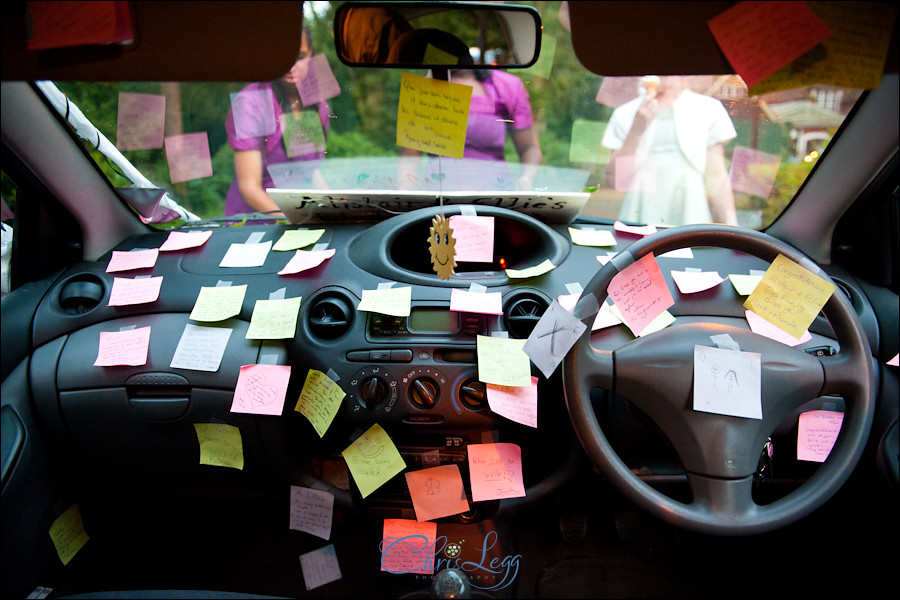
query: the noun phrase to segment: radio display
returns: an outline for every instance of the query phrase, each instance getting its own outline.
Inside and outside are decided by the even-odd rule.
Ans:
[[[420,308],[412,310],[408,320],[408,327],[411,332],[452,333],[459,331],[459,318],[458,313],[449,311],[445,308]]]

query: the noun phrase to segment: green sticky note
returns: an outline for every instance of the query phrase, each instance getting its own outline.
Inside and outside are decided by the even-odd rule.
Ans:
[[[301,297],[271,300],[257,300],[251,317],[251,321],[245,339],[281,339],[294,338],[300,305]]]
[[[403,470],[406,466],[404,460],[388,435],[380,425],[375,424],[342,452],[342,454],[363,498],[366,497]]]
[[[49,530],[50,535],[59,557],[63,564],[67,565],[88,540],[89,538],[84,528],[78,505],[74,504],[54,521]]]
[[[235,286],[201,287],[190,316],[191,320],[207,322],[212,322],[225,320],[235,316],[240,313],[247,288],[247,284]]]
[[[477,344],[478,378],[481,382],[507,386],[530,386],[532,382],[531,377],[530,360],[523,348],[527,340],[484,336],[479,335],[476,339]]]
[[[273,251],[288,251],[303,248],[317,242],[324,233],[324,229],[305,229],[301,230],[291,230],[285,231],[273,247]]]
[[[244,462],[242,440],[239,428],[230,425],[213,423],[194,423],[200,447],[200,464],[227,467],[243,470]]]
[[[309,420],[320,437],[322,438],[335,417],[346,394],[337,383],[321,371],[310,369],[295,408]]]
[[[745,296],[749,296],[754,291],[756,287],[762,279],[762,275],[730,274],[728,277],[738,294]]]
[[[528,268],[520,270],[512,269],[506,269],[507,276],[512,279],[522,279],[534,277],[542,275],[556,268],[549,259],[547,259],[538,265]]]
[[[607,125],[606,122],[595,121],[584,119],[574,119],[572,126],[571,141],[569,151],[569,160],[573,163],[608,164],[610,157],[610,150],[602,146],[601,142]]]
[[[284,114],[280,119],[283,134],[283,139],[287,156],[292,157],[300,156],[322,152],[325,146],[325,138],[323,126],[317,111],[305,110],[298,114],[290,113]]]
[[[540,54],[537,61],[531,67],[521,70],[521,75],[524,79],[530,76],[538,76],[548,80],[551,73],[557,46],[557,40],[551,36],[543,34],[541,38],[541,45]]]

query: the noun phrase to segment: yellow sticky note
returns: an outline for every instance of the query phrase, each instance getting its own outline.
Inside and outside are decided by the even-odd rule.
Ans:
[[[738,294],[744,296],[748,296],[751,294],[762,279],[762,275],[730,274],[728,277]]]
[[[194,423],[200,447],[200,464],[228,467],[243,470],[244,462],[242,440],[239,428],[227,424],[207,423]]]
[[[378,289],[376,290],[362,290],[362,299],[357,309],[361,311],[373,312],[395,316],[409,316],[411,311],[411,292],[412,288],[408,285],[403,287]]]
[[[835,286],[782,255],[778,255],[766,272],[760,282],[744,303],[745,307],[796,338],[801,338],[834,291]]]
[[[294,338],[300,305],[301,297],[274,300],[257,300],[251,317],[251,321],[246,334],[246,339],[281,339]]]
[[[476,339],[477,345],[478,377],[481,382],[505,386],[530,386],[532,382],[531,377],[530,359],[523,349],[527,340],[484,336],[479,335]]]
[[[59,557],[63,564],[67,565],[88,540],[89,538],[84,528],[78,505],[74,504],[54,521],[50,528],[49,532]]]
[[[201,287],[190,316],[191,320],[206,322],[221,321],[235,316],[240,313],[247,288],[247,284],[235,286]]]
[[[405,469],[406,465],[398,450],[388,435],[380,425],[375,424],[344,450],[342,454],[363,498],[370,494],[393,477]]]
[[[617,242],[611,232],[607,230],[589,230],[569,227],[568,229],[572,242],[577,245],[588,246],[615,246]]]
[[[320,239],[324,232],[324,229],[314,229],[312,230],[291,230],[285,231],[273,247],[273,251],[287,251],[299,249],[315,243]]]
[[[506,269],[507,276],[512,279],[522,279],[534,277],[544,274],[556,268],[549,259],[547,259],[538,265],[528,268],[520,270],[510,269]]]
[[[337,383],[321,371],[310,369],[295,407],[295,411],[300,412],[309,420],[320,437],[324,435],[339,410],[342,400],[346,394]]]
[[[462,159],[465,143],[467,126],[472,90],[470,86],[423,77],[407,73],[401,73],[401,89],[398,106],[397,133],[396,145],[432,154]]]

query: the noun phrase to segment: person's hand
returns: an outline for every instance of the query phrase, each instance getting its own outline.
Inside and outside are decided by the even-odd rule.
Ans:
[[[634,125],[638,127],[642,130],[651,121],[657,116],[659,109],[659,102],[657,98],[658,92],[654,91],[648,93],[644,101],[639,108],[635,118]]]

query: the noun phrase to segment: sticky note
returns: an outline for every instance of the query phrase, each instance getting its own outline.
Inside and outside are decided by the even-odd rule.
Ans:
[[[231,115],[233,119],[235,137],[240,140],[264,137],[275,133],[277,124],[275,112],[274,95],[271,89],[245,89],[230,95],[231,101]]]
[[[285,275],[297,274],[310,269],[316,268],[335,255],[336,250],[333,248],[325,250],[313,250],[309,251],[301,250],[296,250],[295,254],[278,274]]]
[[[159,149],[163,147],[166,97],[163,95],[120,92],[118,99],[116,133],[116,146],[120,151],[147,149]]]
[[[470,86],[423,77],[404,72],[401,76],[401,88],[398,106],[397,131],[396,142],[398,146],[414,149],[426,153],[457,158],[463,157],[472,90]]]
[[[151,268],[155,266],[159,253],[159,249],[144,249],[146,250],[122,251],[113,251],[109,262],[105,271],[108,273],[140,269]]]
[[[525,490],[523,481],[521,451],[520,446],[510,443],[490,443],[486,444],[468,444],[467,449],[472,497],[475,502],[497,499],[521,497],[525,497]]]
[[[187,323],[175,351],[170,367],[191,370],[214,372],[218,370],[232,332],[232,328],[199,326]]]
[[[502,296],[501,292],[476,292],[463,290],[456,288],[451,289],[450,308],[451,311],[499,315],[503,314],[502,305]]]
[[[743,274],[729,274],[729,279],[737,292],[739,294],[743,296],[749,296],[753,291],[762,279],[763,275]]]
[[[762,317],[749,310],[745,310],[745,316],[751,330],[755,333],[780,342],[792,347],[813,339],[811,335],[807,329],[799,339],[782,330]]]
[[[324,373],[310,368],[294,410],[299,412],[307,418],[321,438],[325,433],[336,415],[346,394],[339,385]]]
[[[610,159],[611,151],[600,143],[607,127],[607,122],[582,119],[573,119],[569,152],[569,161],[573,163],[596,164],[607,164]],[[602,86],[611,77],[605,77]]]
[[[323,152],[325,147],[325,133],[318,111],[305,110],[298,113],[291,112],[280,115],[279,120],[282,130],[282,135],[287,157],[296,157]]]
[[[213,231],[193,231],[189,232],[171,231],[168,236],[165,242],[160,246],[159,251],[174,251],[187,249],[201,246],[206,243],[211,236]]]
[[[200,456],[199,463],[205,465],[220,466],[242,470],[244,466],[242,439],[239,428],[231,425],[216,423],[195,423],[194,427],[197,434],[200,450]]]
[[[299,249],[316,243],[324,233],[325,229],[301,229],[297,230],[286,230],[274,245],[272,251],[287,251]]]
[[[290,486],[290,510],[289,529],[309,533],[326,540],[330,538],[333,516],[334,495],[326,491],[297,486]]]
[[[572,242],[577,245],[588,246],[615,246],[617,242],[611,232],[600,229],[592,230],[569,227],[568,229]]]
[[[257,300],[251,317],[251,321],[246,334],[246,339],[279,339],[294,338],[301,301],[301,297],[270,300]]]
[[[532,377],[530,386],[500,386],[493,384],[486,384],[486,394],[491,411],[510,420],[532,427],[537,429],[538,389],[536,377]]]
[[[759,353],[746,352],[702,346],[695,346],[694,353],[693,409],[697,411],[747,418],[762,419],[761,386],[761,357]]]
[[[375,424],[345,449],[342,454],[363,498],[369,495],[404,469],[406,465],[402,457],[385,430],[380,425]]]
[[[272,245],[271,241],[259,243],[232,243],[218,266],[225,268],[228,267],[258,267],[264,265]]]
[[[842,412],[823,410],[816,410],[802,413],[798,420],[797,460],[816,462],[825,462],[839,434],[842,424],[843,416]]]
[[[118,331],[100,332],[98,355],[93,366],[139,366],[147,364],[151,327],[147,327]]]
[[[432,575],[434,571],[434,548],[437,536],[437,524],[429,521],[421,522],[405,519],[384,519],[383,537],[380,548],[381,552],[381,570],[396,574],[413,573]]]
[[[553,301],[538,321],[525,343],[523,350],[528,356],[533,364],[543,373],[546,378],[550,378],[558,365],[562,362],[568,352],[586,329],[584,323],[563,307],[557,301]]]
[[[451,215],[449,221],[455,240],[455,261],[460,262],[493,262],[494,236],[494,217],[485,216]]]
[[[801,338],[835,290],[835,286],[782,255],[778,255],[767,270],[761,281],[746,300],[744,306],[796,338]]]
[[[337,96],[341,93],[340,85],[335,77],[325,54],[316,54],[291,67],[292,72],[303,70],[303,62],[306,62],[305,69],[306,73],[305,77],[295,79],[297,87],[303,106],[309,106]]]
[[[407,484],[418,521],[427,521],[468,511],[469,507],[458,465],[454,464],[433,467],[405,473]]]
[[[189,133],[165,138],[165,150],[171,182],[176,183],[212,176],[213,172],[207,133],[205,132]]]
[[[157,301],[159,297],[163,276],[156,277],[134,278],[135,279],[115,277],[107,306],[122,306],[149,303]]]
[[[547,273],[557,267],[548,259],[546,259],[538,265],[524,269],[519,270],[515,269],[506,269],[507,276],[511,279],[525,279],[539,276]]]
[[[282,412],[290,376],[291,367],[284,365],[255,364],[241,366],[230,412],[280,416]]]
[[[307,591],[312,590],[337,580],[342,577],[335,549],[333,543],[324,547],[304,554],[299,557],[305,585]]]
[[[623,321],[635,332],[642,332],[650,322],[675,303],[653,254],[648,254],[616,274],[608,287],[609,294],[621,314]]]
[[[409,286],[404,286],[370,290],[362,290],[362,299],[356,309],[360,311],[365,311],[396,316],[409,316],[411,311],[411,296],[412,288]]]
[[[729,174],[729,178],[733,190],[768,199],[775,181],[781,162],[781,157],[750,148],[736,145],[733,152]]]
[[[725,280],[716,271],[678,271],[672,270],[670,273],[679,290],[683,294],[689,294],[696,293],[708,290],[717,286]]]
[[[628,225],[618,220],[614,222],[614,230],[620,232],[640,236],[646,236],[657,232],[657,228],[653,225],[635,226]]]
[[[67,565],[89,539],[84,527],[82,519],[77,504],[73,504],[51,524],[49,533],[57,553],[63,564]]]
[[[476,339],[478,366],[478,377],[481,382],[510,386],[526,386],[531,384],[531,373],[529,357],[524,351],[524,346],[527,340],[485,336],[478,335]]]
[[[240,313],[247,288],[247,284],[234,286],[201,287],[197,299],[190,315],[191,320],[206,322],[221,321],[235,316]]]
[[[557,46],[557,39],[542,32],[540,53],[537,61],[532,66],[520,71],[523,77],[527,78],[530,76],[538,76],[548,80],[551,74]]]

